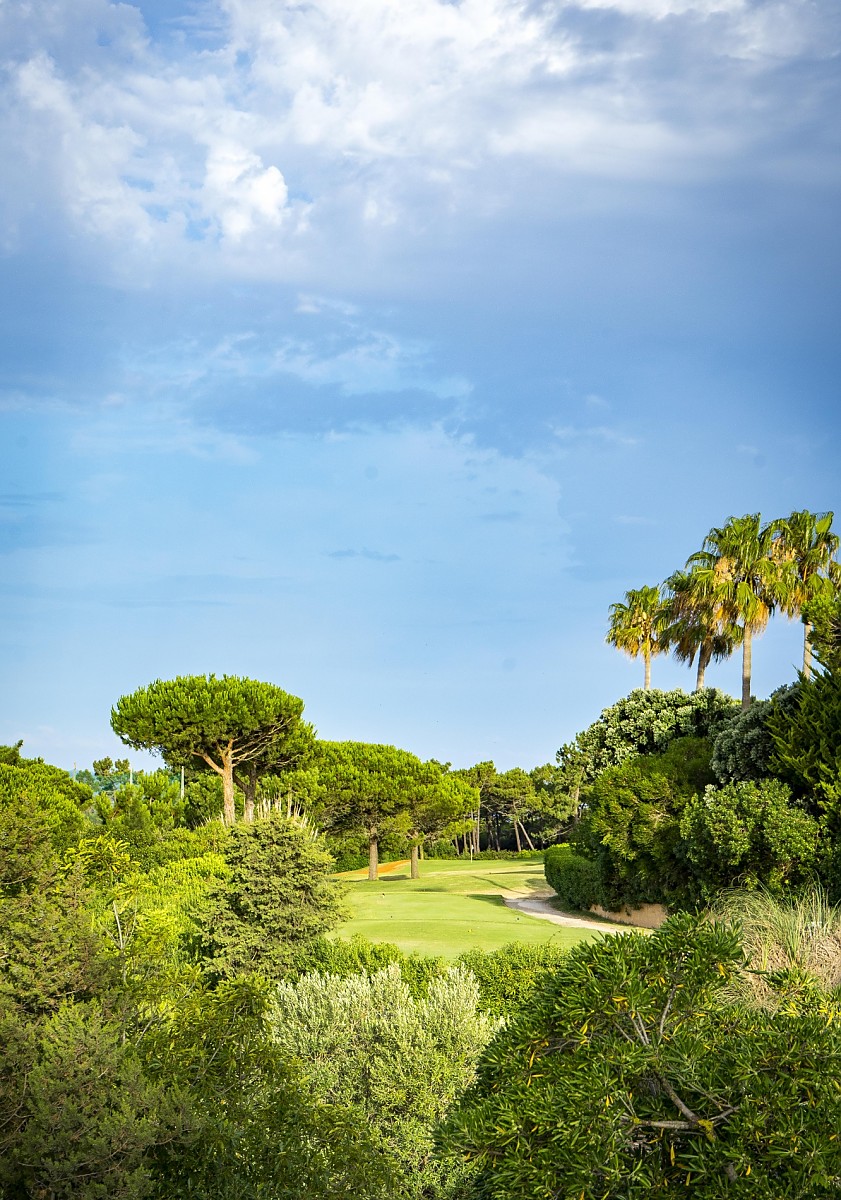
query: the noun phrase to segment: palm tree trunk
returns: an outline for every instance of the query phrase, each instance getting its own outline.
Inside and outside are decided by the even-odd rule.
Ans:
[[[702,646],[699,652],[695,691],[701,691],[705,685],[705,672],[711,658],[711,654]]]
[[[651,682],[651,657],[650,652],[646,651],[644,654],[645,669],[644,690],[650,690]]]
[[[746,624],[744,628],[743,647],[742,690],[741,708],[744,712],[750,707],[751,701],[752,646],[752,629]]]
[[[376,828],[369,831],[369,856],[368,881],[376,881],[378,878],[378,834]]]
[[[411,864],[410,875],[411,879],[417,879],[420,877],[419,864],[419,844],[413,843],[411,847]]]
[[[804,619],[804,645],[802,674],[806,680],[811,679],[812,661],[812,646],[809,637],[812,630],[812,624],[808,621]]]

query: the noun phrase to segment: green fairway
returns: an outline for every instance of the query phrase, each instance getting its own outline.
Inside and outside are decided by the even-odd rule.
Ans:
[[[425,860],[421,865],[422,879],[411,881],[408,864],[400,864],[395,870],[381,869],[381,878],[372,884],[361,871],[346,875],[354,917],[337,932],[344,939],[360,933],[372,941],[392,942],[405,951],[453,957],[473,948],[493,950],[513,941],[532,943],[553,942],[565,947],[595,936],[586,929],[562,926],[506,908],[503,897],[537,895],[548,892],[542,862]]]

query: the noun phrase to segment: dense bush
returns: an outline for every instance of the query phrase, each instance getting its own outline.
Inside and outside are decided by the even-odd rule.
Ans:
[[[407,954],[394,944],[370,941],[358,933],[349,939],[319,937],[296,950],[287,978],[316,973],[345,978],[357,974],[372,975],[394,964],[413,997],[418,998],[426,995],[430,981],[444,973],[448,967],[444,959],[415,953]]]
[[[92,794],[88,788],[74,782],[66,772],[37,761],[22,760],[19,765],[0,764],[0,811],[15,809],[21,806],[37,809],[43,814],[53,847],[61,853],[76,843],[88,826],[83,809],[92,802]]]
[[[479,1061],[476,1083],[449,1116],[442,1133],[443,1149],[477,1164],[482,1176],[474,1195],[485,1200],[647,1200],[654,1195],[680,1193],[701,1200],[732,1198],[835,1200],[841,1175],[841,1144],[827,1133],[841,1122],[841,1093],[836,1085],[841,1066],[841,1009],[836,1001],[791,972],[776,978],[782,1001],[775,1012],[728,1002],[727,990],[745,964],[738,936],[731,928],[683,916],[674,918],[651,936],[629,934],[575,947],[511,1023],[498,1034]]]
[[[324,1103],[351,1108],[362,1113],[385,1161],[403,1178],[395,1195],[432,1198],[452,1192],[453,1178],[442,1178],[432,1163],[432,1128],[472,1079],[475,1061],[492,1035],[497,1023],[479,1011],[478,987],[472,974],[458,966],[430,981],[426,997],[414,998],[395,964],[373,975],[356,975],[345,978],[316,974],[278,985],[273,1033],[280,1048],[304,1064],[311,1093]]]
[[[561,747],[556,756],[568,787],[576,787],[593,780],[603,771],[635,756],[662,753],[673,740],[687,737],[711,739],[737,710],[736,701],[716,689],[703,689],[690,695],[679,689],[668,691],[637,689],[601,713],[597,721],[577,735],[573,743]]]
[[[547,881],[556,893],[563,906],[568,909],[585,911],[598,902],[600,892],[596,865],[592,860],[575,853],[570,845],[559,845],[548,848],[545,853],[545,874]]]
[[[833,836],[837,841],[841,833],[841,669],[822,673],[809,680],[802,679],[797,686],[794,705],[775,705],[768,717],[767,726],[774,744],[773,769],[803,795],[810,796],[829,819]]]
[[[573,847],[597,864],[597,902],[609,910],[655,902],[676,906],[695,899],[679,821],[686,803],[714,779],[710,767],[710,743],[704,738],[683,738],[673,741],[662,754],[638,756],[606,770],[584,791],[585,813],[573,836]]]
[[[257,970],[271,977],[283,973],[292,963],[296,949],[336,926],[347,914],[339,882],[331,878],[333,862],[320,843],[293,821],[277,815],[249,824],[238,824],[230,830],[224,852],[230,876],[219,880],[210,891],[202,915],[202,954],[209,970],[222,977]]]
[[[482,1011],[497,1016],[508,1016],[521,1007],[549,974],[558,968],[565,958],[566,950],[549,942],[535,945],[515,942],[489,953],[478,949],[463,953],[457,961],[475,976],[479,989],[479,1006]]]
[[[821,827],[815,819],[792,802],[790,789],[777,779],[734,782],[717,789],[711,786],[688,802],[681,820],[681,833],[686,845],[686,854],[697,882],[699,899],[710,899],[719,889],[739,883],[751,888],[761,884],[775,892],[788,885],[806,881],[816,861]]]
[[[773,774],[774,744],[767,722],[773,711],[784,715],[796,711],[797,685],[777,689],[768,701],[756,701],[747,709],[738,713],[723,726],[713,742],[712,769],[718,781],[724,783],[764,778]]]

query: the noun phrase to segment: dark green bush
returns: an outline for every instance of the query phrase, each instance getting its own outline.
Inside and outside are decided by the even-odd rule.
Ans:
[[[598,876],[596,863],[578,854],[568,845],[560,845],[547,848],[544,859],[546,880],[555,891],[563,906],[568,909],[585,911],[598,901]]]

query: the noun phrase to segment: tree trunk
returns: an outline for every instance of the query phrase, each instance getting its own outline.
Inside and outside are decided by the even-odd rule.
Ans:
[[[236,819],[234,795],[233,766],[233,746],[230,742],[222,754],[222,769],[221,773],[223,786],[223,820],[226,825],[232,826]]]
[[[651,684],[651,657],[650,652],[646,651],[644,654],[645,669],[644,690],[650,690]]]
[[[479,853],[480,849],[480,830],[481,808],[481,802],[477,808],[475,825],[474,848],[474,853]]]
[[[514,818],[513,823],[516,845],[518,854],[521,850],[521,844],[519,832],[519,827],[518,822],[516,818]]]
[[[802,673],[805,679],[810,679],[812,671],[812,646],[809,637],[812,630],[812,624],[808,621],[804,619],[804,645]]]
[[[746,623],[744,630],[743,646],[742,691],[741,710],[745,711],[750,707],[751,701],[752,646],[752,631]]]
[[[532,851],[535,849],[534,845],[524,825],[525,824],[520,823],[520,827],[522,831],[524,837],[529,847]]]
[[[410,876],[412,880],[420,878],[419,863],[419,846],[413,843],[411,849],[411,863]]]
[[[701,691],[705,685],[705,672],[710,660],[711,655],[702,647],[699,652],[695,691]]]
[[[369,831],[369,854],[368,881],[376,881],[378,878],[378,835],[376,830]]]

